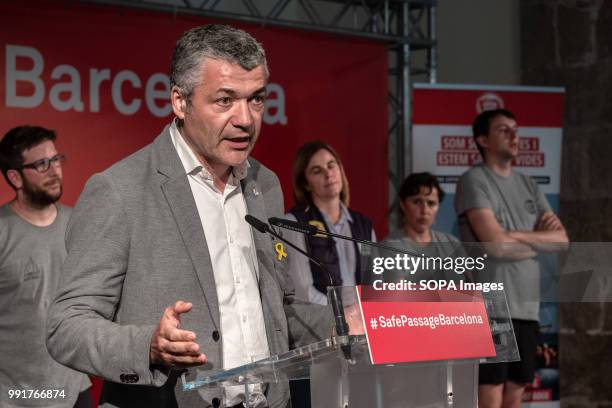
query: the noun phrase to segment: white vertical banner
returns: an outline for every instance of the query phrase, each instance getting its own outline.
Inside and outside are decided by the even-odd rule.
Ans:
[[[480,162],[481,158],[472,136],[472,122],[478,114],[485,110],[503,108],[512,111],[517,118],[519,142],[519,153],[514,163],[515,169],[534,178],[546,196],[553,209],[558,212],[559,204],[564,92],[563,88],[514,86],[491,86],[448,84],[415,84],[413,92],[412,172],[429,172],[437,176],[447,195],[439,210],[435,228],[457,235],[456,215],[453,206],[456,183],[459,177],[471,166]],[[524,398],[523,408],[559,408],[558,341],[557,304],[543,302],[540,315],[541,339],[538,351],[538,368],[534,382],[527,387]],[[555,268],[555,262],[542,264],[542,275],[547,277],[546,268]]]

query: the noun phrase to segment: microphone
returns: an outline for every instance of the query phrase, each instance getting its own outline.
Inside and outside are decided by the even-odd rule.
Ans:
[[[246,215],[245,216],[245,220],[258,231],[261,233],[265,233],[270,231],[270,229],[269,225],[254,217],[249,214],[248,214]]]
[[[261,233],[268,233],[279,240],[285,243],[308,258],[312,261],[318,266],[324,268],[321,262],[311,256],[300,248],[295,245],[284,238],[275,231],[267,224],[253,216],[248,213],[245,217],[245,221]],[[331,275],[330,277],[330,283],[331,281]]]
[[[271,225],[284,229],[290,230],[310,236],[312,235],[319,234],[323,235],[351,241],[377,248],[391,251],[394,253],[404,253],[413,256],[419,257],[421,255],[415,251],[406,250],[370,241],[357,239],[352,237],[342,235],[321,230],[314,226],[309,224],[273,217],[272,217],[268,220]]]
[[[306,257],[311,261],[324,270],[327,274],[332,288],[330,296],[331,303],[334,316],[336,332],[336,336],[348,336],[348,325],[345,317],[343,304],[341,299],[337,292],[337,288],[333,286],[333,279],[325,267],[322,262],[287,240],[274,231],[269,225],[249,214],[245,215],[245,221],[258,231],[262,233],[268,233],[291,247]],[[346,359],[352,360],[350,344],[341,344],[341,348]],[[314,226],[307,225],[306,230],[310,231],[311,226],[314,230],[314,234],[320,231]],[[287,220],[283,220],[279,218],[274,217],[269,219],[279,222],[284,221],[292,222]],[[300,229],[295,231],[302,232]]]
[[[318,228],[312,225],[308,224],[301,223],[289,220],[275,217],[272,217],[268,220],[271,225],[285,229],[291,230],[308,235],[314,235],[319,232]]]

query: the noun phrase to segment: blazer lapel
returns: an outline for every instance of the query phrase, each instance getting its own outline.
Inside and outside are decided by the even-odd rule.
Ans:
[[[267,223],[267,214],[265,209],[265,205],[262,193],[254,179],[249,175],[243,182],[243,193],[245,200],[248,214],[252,215],[263,222]],[[270,236],[253,229],[253,235],[258,261],[260,265],[260,276],[262,272],[261,269],[273,270],[273,247]]]
[[[275,276],[274,245],[269,235],[252,229],[257,259],[259,266],[259,288],[263,314],[270,353],[275,355],[284,350],[283,345],[284,338],[281,334],[282,322],[285,318],[283,312],[283,302],[281,286]],[[248,177],[242,182],[244,195],[248,213],[262,221],[267,223],[268,213],[267,215],[263,194],[250,171]]]
[[[200,284],[211,317],[216,327],[220,328],[220,317],[216,285],[210,257],[204,233],[199,218],[197,207],[185,172],[179,157],[171,143],[169,131],[167,128],[155,142],[158,153],[158,171],[168,178],[161,183],[161,188],[180,232],[185,246],[190,256]]]

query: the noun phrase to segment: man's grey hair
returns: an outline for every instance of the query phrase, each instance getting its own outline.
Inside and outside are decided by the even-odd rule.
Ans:
[[[170,87],[177,87],[182,96],[189,102],[195,86],[199,83],[202,73],[201,65],[205,58],[222,60],[237,64],[246,70],[251,70],[262,64],[267,76],[268,70],[265,52],[261,44],[256,41],[251,35],[244,31],[230,26],[218,24],[210,24],[190,29],[184,33],[177,42],[173,52],[170,77]]]

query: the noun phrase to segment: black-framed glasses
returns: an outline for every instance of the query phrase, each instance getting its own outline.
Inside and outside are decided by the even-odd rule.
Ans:
[[[57,154],[50,158],[41,159],[34,162],[22,165],[20,169],[30,168],[42,173],[47,171],[50,168],[51,164],[60,163],[66,159],[66,154]]]

